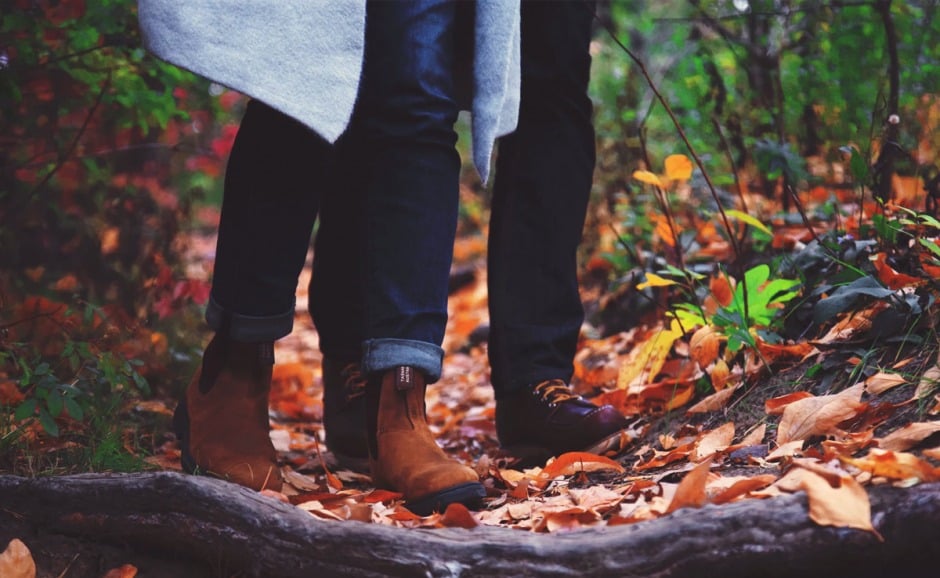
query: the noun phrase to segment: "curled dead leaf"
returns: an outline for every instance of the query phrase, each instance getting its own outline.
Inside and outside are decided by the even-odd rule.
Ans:
[[[726,388],[708,396],[692,406],[686,412],[687,414],[704,413],[718,411],[725,407],[737,388]]]
[[[121,566],[110,570],[101,577],[104,578],[136,578],[138,571],[137,567],[130,564],[125,564]]]
[[[867,493],[863,487],[851,476],[845,475],[838,478],[838,483],[835,487],[825,478],[813,471],[803,468],[793,468],[774,485],[788,492],[804,491],[808,496],[810,518],[819,525],[852,528],[872,532],[881,540],[881,537],[873,527],[871,519],[871,508]]]
[[[691,470],[682,480],[679,484],[665,513],[671,513],[678,509],[686,507],[700,507],[705,504],[707,500],[706,487],[712,461],[710,457]]]
[[[802,399],[788,405],[784,409],[778,428],[777,443],[783,445],[791,441],[804,440],[811,436],[831,433],[836,425],[855,416],[864,405],[861,401],[861,396],[864,390],[864,383],[859,383],[837,394]]]
[[[880,449],[893,451],[905,451],[916,445],[928,437],[940,431],[940,421],[912,423],[891,433],[877,441]]]
[[[716,331],[714,327],[710,325],[705,325],[696,330],[690,338],[689,353],[691,358],[698,363],[700,367],[705,367],[711,364],[718,356],[720,343],[723,339],[722,335]]]
[[[36,566],[28,547],[20,539],[12,539],[5,549],[0,555],[0,575],[4,578],[35,578],[37,570]]]
[[[585,452],[567,452],[550,461],[542,470],[539,476],[551,479],[560,476],[572,475],[579,472],[586,472],[608,470],[614,470],[621,474],[624,470],[622,465],[617,462],[606,457]]]

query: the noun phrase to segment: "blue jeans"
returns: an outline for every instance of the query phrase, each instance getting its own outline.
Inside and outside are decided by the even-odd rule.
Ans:
[[[587,210],[595,160],[595,147],[591,102],[587,94],[591,59],[589,53],[592,12],[589,4],[580,0],[558,1],[524,0],[522,4],[522,89],[519,126],[515,132],[500,140],[492,201],[488,253],[488,286],[491,327],[488,349],[492,382],[498,399],[530,384],[554,378],[570,380],[583,314],[578,287],[576,255]],[[338,310],[331,307],[355,292],[348,281],[357,264],[330,248],[354,246],[359,241],[347,225],[353,214],[359,214],[351,195],[332,197],[322,208],[323,215],[315,248],[314,274],[310,288],[311,312],[320,335],[323,354],[345,360],[358,359],[360,338],[340,313],[362,315],[351,300]],[[349,174],[347,191],[356,190],[355,162],[344,170]]]
[[[454,70],[456,3],[452,0],[424,0],[404,2],[370,1],[367,6],[366,51],[359,97],[349,129],[333,147],[299,124],[259,102],[250,102],[230,156],[227,171],[211,300],[205,316],[211,327],[241,341],[275,340],[291,332],[296,285],[317,216],[322,211],[317,241],[311,304],[326,355],[343,352],[361,357],[364,370],[371,373],[406,364],[420,369],[432,382],[440,376],[443,352],[440,347],[446,325],[447,286],[457,219],[459,157],[456,151]]]

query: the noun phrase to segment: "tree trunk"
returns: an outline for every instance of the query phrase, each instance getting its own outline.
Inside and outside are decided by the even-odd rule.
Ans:
[[[940,482],[906,489],[871,487],[873,523],[884,540],[864,531],[818,526],[808,519],[805,494],[678,511],[661,519],[630,525],[581,530],[549,535],[499,528],[411,530],[362,523],[322,521],[299,509],[226,482],[168,472],[117,475],[97,474],[31,479],[0,475],[0,510],[46,532],[80,534],[95,541],[121,544],[135,549],[209,561],[224,575],[296,577],[305,576],[650,576],[663,577],[748,576],[853,577],[896,576],[936,566],[940,535]]]

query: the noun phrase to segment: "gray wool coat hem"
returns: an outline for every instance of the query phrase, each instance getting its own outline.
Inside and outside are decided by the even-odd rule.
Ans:
[[[353,112],[359,88],[365,41],[366,0],[138,0],[138,17],[145,46],[158,57],[263,102],[306,125],[332,143],[346,130]],[[471,104],[473,161],[484,183],[488,179],[491,153],[497,138],[513,131],[518,121],[520,78],[520,0],[476,0],[475,35]]]

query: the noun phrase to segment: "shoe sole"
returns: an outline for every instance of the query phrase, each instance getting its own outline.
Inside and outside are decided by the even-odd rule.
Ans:
[[[404,502],[405,507],[417,515],[422,516],[428,516],[435,512],[443,512],[447,506],[453,503],[460,503],[470,508],[474,508],[478,506],[486,494],[485,488],[478,482],[467,482],[424,497]]]
[[[548,459],[572,451],[576,451],[598,455],[603,455],[620,453],[623,449],[621,442],[622,435],[629,430],[624,429],[613,433],[585,448],[568,450],[558,453],[546,446],[520,444],[504,446],[504,451],[509,455],[518,460],[514,467],[522,467],[526,468],[539,466],[543,466]]]

